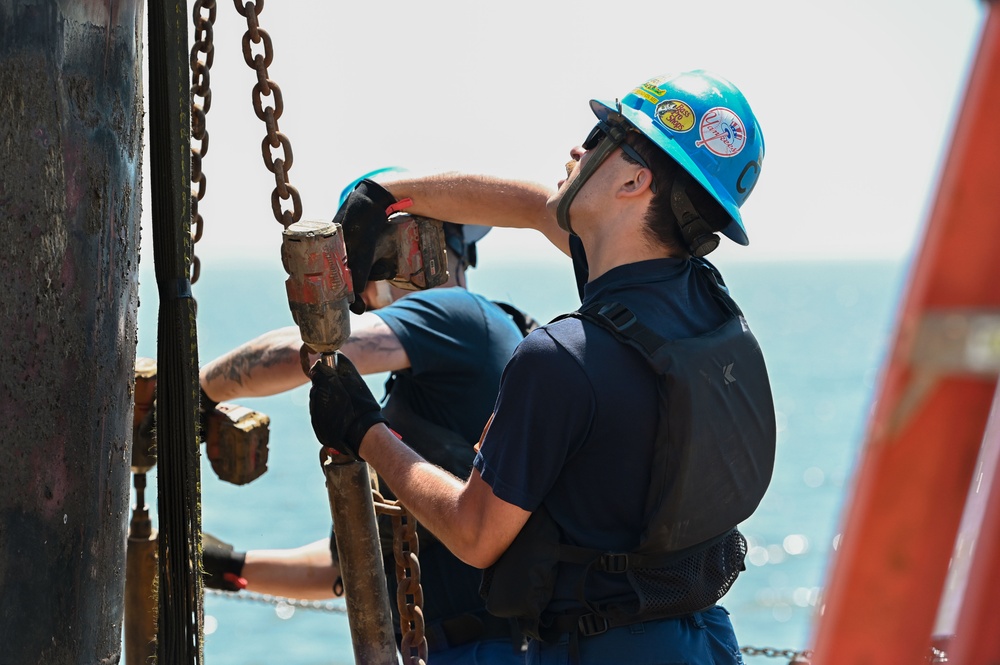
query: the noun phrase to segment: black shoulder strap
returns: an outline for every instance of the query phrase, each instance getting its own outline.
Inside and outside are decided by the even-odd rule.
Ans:
[[[595,302],[569,315],[588,320],[606,329],[621,341],[639,350],[660,374],[664,371],[662,364],[663,355],[661,351],[669,342],[639,321],[631,310],[619,303],[609,303]]]
[[[508,303],[497,301],[492,302],[509,315],[522,334],[522,336],[526,336],[531,332],[536,329],[539,325],[535,319],[523,311]]]

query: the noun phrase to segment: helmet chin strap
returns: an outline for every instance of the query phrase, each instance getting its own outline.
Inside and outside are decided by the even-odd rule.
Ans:
[[[558,204],[556,214],[559,227],[571,234],[576,235],[571,226],[569,216],[569,208],[576,195],[583,185],[607,157],[625,141],[626,129],[618,124],[603,122],[601,124],[606,125],[605,130],[606,135],[597,146],[588,151],[589,158],[586,165],[578,167],[579,173],[573,182],[569,184]]]
[[[697,210],[688,195],[686,189],[689,179],[679,177],[674,180],[671,191],[671,207],[680,229],[682,235],[691,255],[697,258],[703,257],[715,249],[720,241],[719,237]]]

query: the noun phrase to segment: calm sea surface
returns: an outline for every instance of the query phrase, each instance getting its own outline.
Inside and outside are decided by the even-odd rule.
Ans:
[[[769,366],[779,425],[778,453],[772,485],[759,510],[742,526],[751,546],[746,570],[722,602],[730,610],[741,644],[799,650],[807,646],[857,452],[863,438],[869,407],[895,317],[905,266],[902,262],[867,262],[735,263],[718,265],[761,344]],[[300,388],[283,395],[239,401],[271,417],[269,470],[261,479],[240,488],[219,481],[206,460],[203,466],[203,529],[241,549],[290,547],[309,543],[329,533],[330,515],[315,440],[308,422],[307,388]],[[332,665],[354,663],[346,615],[340,602],[320,611],[213,596],[206,597],[206,661],[209,665],[244,664]],[[203,363],[270,328],[292,324],[284,291],[285,275],[278,260],[257,264],[206,264],[193,290],[198,303],[199,356]],[[470,272],[470,288],[492,298],[512,302],[544,322],[578,304],[569,264],[496,262]],[[157,302],[151,261],[141,267],[139,356],[155,357]],[[368,378],[377,398],[383,394],[384,374]],[[155,507],[155,470],[146,499]],[[747,663],[766,663],[774,659],[750,658]]]

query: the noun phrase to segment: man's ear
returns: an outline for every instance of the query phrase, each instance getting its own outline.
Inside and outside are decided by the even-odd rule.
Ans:
[[[650,189],[652,181],[652,174],[649,168],[636,166],[628,174],[631,178],[622,184],[619,190],[619,194],[624,197],[632,197],[641,195]]]

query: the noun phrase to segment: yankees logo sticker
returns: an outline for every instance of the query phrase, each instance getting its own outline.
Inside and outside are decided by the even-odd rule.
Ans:
[[[700,140],[695,142],[695,147],[704,147],[717,156],[728,158],[736,156],[743,148],[747,140],[746,129],[742,120],[730,109],[723,107],[714,107],[705,112],[699,125]]]

